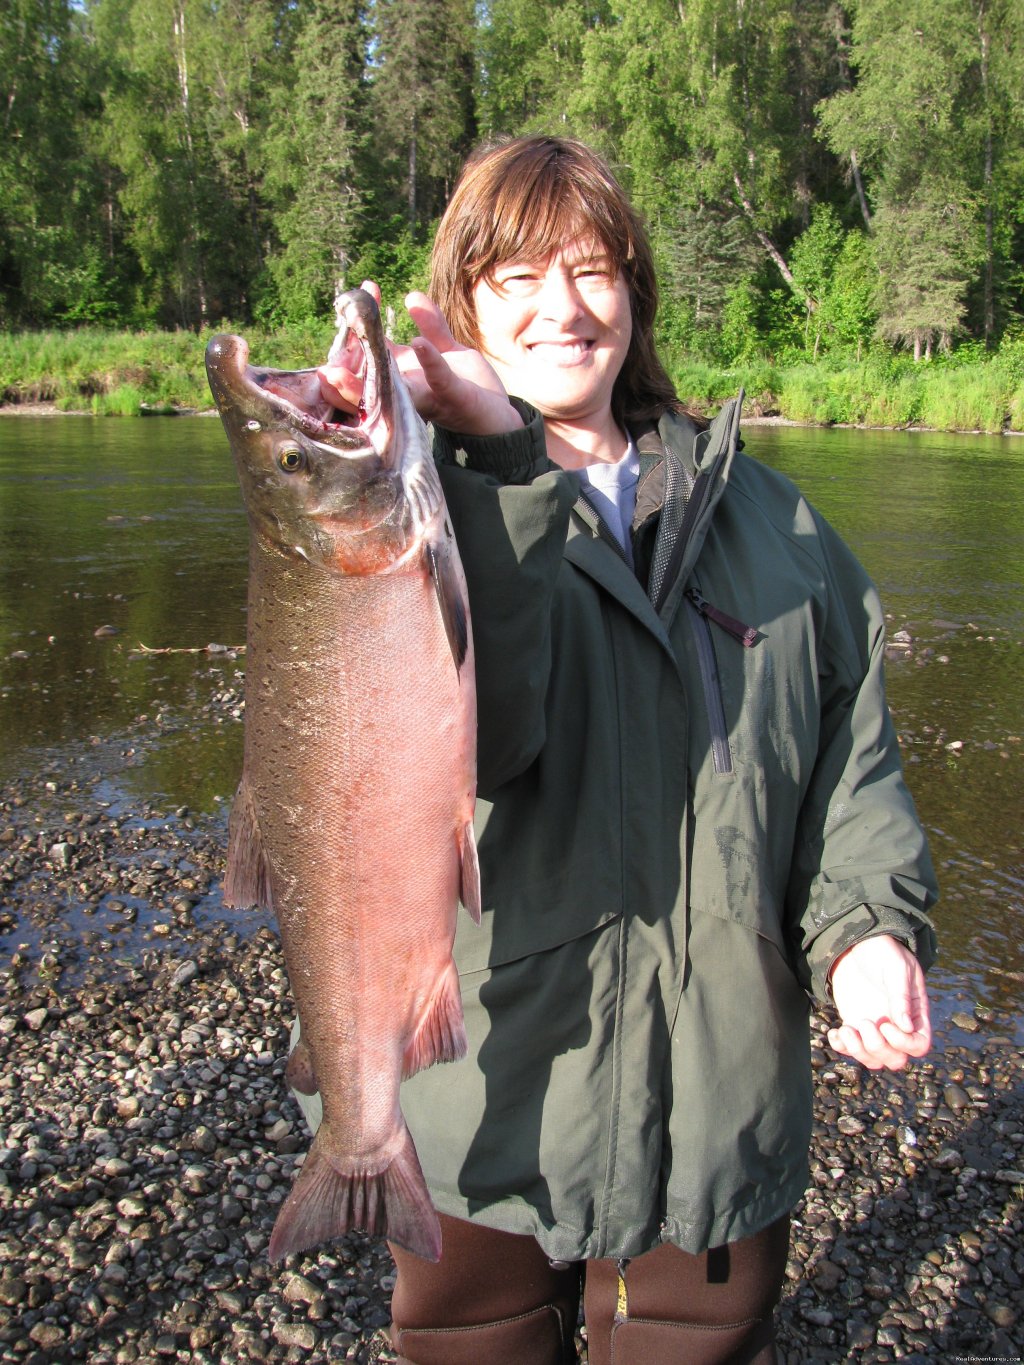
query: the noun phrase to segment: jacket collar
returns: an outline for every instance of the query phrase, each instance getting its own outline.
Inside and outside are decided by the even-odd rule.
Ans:
[[[627,568],[623,559],[601,543],[601,532],[595,513],[584,501],[578,502],[570,525],[565,557],[597,582],[656,635],[668,647],[667,633],[703,544],[716,507],[724,491],[739,442],[739,422],[743,392],[726,403],[707,431],[701,431],[684,415],[665,413],[656,427],[647,423],[632,430],[642,460],[635,526],[653,515],[660,515],[654,561],[664,572],[652,583],[658,603],[657,610],[638,579]],[[668,460],[674,461],[675,471],[668,471]]]

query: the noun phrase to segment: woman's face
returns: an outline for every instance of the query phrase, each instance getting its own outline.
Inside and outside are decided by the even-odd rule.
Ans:
[[[601,245],[579,238],[544,260],[511,260],[498,265],[491,279],[481,278],[474,287],[473,295],[482,349],[509,392],[530,402],[543,416],[572,423],[605,416],[610,412],[612,389],[626,357],[632,331],[629,288]]]

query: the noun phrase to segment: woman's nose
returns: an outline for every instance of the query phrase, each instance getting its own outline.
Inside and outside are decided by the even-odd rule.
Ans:
[[[563,324],[574,321],[582,311],[582,302],[574,277],[566,270],[559,268],[552,268],[545,274],[541,294],[541,310],[546,317]]]

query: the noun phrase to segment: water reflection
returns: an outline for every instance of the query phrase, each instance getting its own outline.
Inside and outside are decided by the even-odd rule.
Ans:
[[[238,765],[238,735],[225,743],[218,717],[205,720],[202,708],[219,675],[233,671],[208,656],[179,653],[143,654],[140,647],[181,650],[244,643],[247,533],[233,466],[219,422],[202,418],[131,422],[29,418],[4,420],[0,434],[0,778],[51,747],[126,728],[141,714],[167,713],[168,737],[174,734],[174,716],[199,709],[199,726],[189,730],[186,743],[163,743],[151,757],[152,792],[200,808],[232,788]],[[95,635],[106,626],[117,634]]]
[[[26,418],[0,421],[0,781],[25,773],[43,777],[94,769],[101,753],[117,800],[221,813],[233,791],[241,761],[241,725],[236,717],[245,657],[206,649],[243,643],[247,530],[231,460],[219,421],[208,419],[125,421]],[[791,475],[855,548],[881,588],[892,631],[908,630],[912,647],[889,666],[889,691],[914,794],[931,836],[944,894],[938,915],[943,959],[934,977],[947,1012],[965,999],[1019,1011],[1024,955],[1016,930],[1024,904],[1024,856],[1019,828],[1024,799],[1024,660],[1024,442],[1000,438],[753,427],[746,432],[747,450]],[[96,637],[105,625],[118,633]]]

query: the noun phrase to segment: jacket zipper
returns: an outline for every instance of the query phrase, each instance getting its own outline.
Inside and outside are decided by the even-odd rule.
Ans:
[[[710,735],[714,770],[717,775],[730,775],[733,768],[720,681],[709,620],[693,600],[691,593],[686,593],[692,613],[692,621]]]
[[[710,624],[714,623],[748,648],[756,643],[759,633],[755,628],[747,626],[707,601],[697,587],[691,585],[684,594],[694,614],[693,622],[700,670],[711,739],[713,763],[716,774],[727,776],[733,769],[721,684]]]
[[[757,642],[759,633],[756,628],[747,626],[735,618],[724,612],[707,601],[694,585],[685,590],[685,595],[703,618],[713,622],[737,640],[745,647],[750,648]]]

